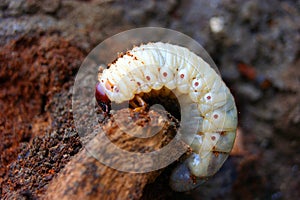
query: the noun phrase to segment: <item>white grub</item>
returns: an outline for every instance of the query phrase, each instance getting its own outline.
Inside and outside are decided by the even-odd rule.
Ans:
[[[174,170],[170,183],[171,187],[176,191],[184,191],[192,189],[196,187],[203,182],[203,178],[211,176],[217,172],[226,160],[234,142],[237,125],[237,112],[233,97],[219,75],[201,58],[186,48],[180,46],[158,42],[156,43],[151,43],[135,47],[112,63],[109,69],[105,69],[99,77],[99,81],[102,85],[107,95],[112,102],[121,103],[129,100],[139,93],[145,93],[149,92],[153,89],[157,90],[165,87],[171,90],[177,97],[181,108],[182,128],[194,127],[196,134],[191,142],[191,148],[193,152],[187,160]],[[210,22],[211,28],[213,32],[220,32],[223,28],[223,19],[220,17],[213,17]],[[195,176],[196,182],[190,179]]]

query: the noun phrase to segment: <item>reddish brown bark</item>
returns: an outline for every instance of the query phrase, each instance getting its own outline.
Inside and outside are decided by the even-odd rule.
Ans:
[[[119,171],[106,166],[90,155],[86,149],[84,149],[71,160],[61,172],[58,177],[51,182],[44,198],[47,199],[140,199],[143,194],[143,190],[147,183],[152,183],[161,172],[160,170],[146,173],[131,173]],[[147,114],[137,113],[124,109],[116,113],[117,121],[115,116],[101,129],[107,133],[111,141],[120,148],[128,151],[139,152],[148,152],[159,149],[171,140],[176,133],[176,129],[175,124],[171,121],[174,119],[167,119],[157,112],[151,111]],[[121,129],[122,125],[126,125],[133,133],[138,132],[150,122],[146,120],[149,116],[151,114],[151,124],[146,132],[159,128],[161,129],[155,136],[145,139],[138,138],[125,133]],[[133,121],[128,119],[128,114],[132,115],[134,114],[139,116]]]

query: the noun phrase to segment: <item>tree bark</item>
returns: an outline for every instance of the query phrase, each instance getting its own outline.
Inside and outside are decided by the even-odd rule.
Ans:
[[[90,149],[83,148],[66,166],[50,184],[45,194],[44,199],[129,199],[139,199],[142,197],[144,188],[147,184],[152,182],[158,177],[162,170],[158,170],[145,173],[134,173],[119,171],[103,164],[90,154]],[[170,142],[176,134],[177,128],[176,129],[177,121],[165,112],[152,110],[146,113],[138,113],[128,109],[124,109],[116,112],[107,123],[103,125],[96,136],[100,135],[104,133],[117,147],[124,150],[143,154],[149,152],[157,150],[161,148]],[[152,135],[153,131],[158,133],[153,136],[148,138],[135,137],[141,132],[147,137]],[[96,153],[99,145],[92,146]],[[118,160],[114,155],[111,156]]]

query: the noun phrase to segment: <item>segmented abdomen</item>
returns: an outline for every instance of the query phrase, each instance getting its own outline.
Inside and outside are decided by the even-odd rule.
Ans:
[[[108,97],[112,102],[119,103],[133,99],[136,94],[149,92],[154,89],[158,90],[165,87],[171,90],[177,96],[181,109],[181,122],[188,130],[191,126],[193,131],[189,130],[184,131],[185,137],[190,145],[193,152],[187,160],[179,167],[174,172],[171,178],[171,185],[174,190],[181,191],[194,188],[198,183],[203,182],[199,178],[211,176],[217,172],[224,162],[232,148],[235,137],[237,125],[237,113],[233,97],[219,75],[201,58],[186,48],[175,45],[158,42],[135,47],[120,57],[99,75],[98,79]],[[196,176],[195,180],[191,181],[192,176]],[[185,187],[181,186],[185,182]]]

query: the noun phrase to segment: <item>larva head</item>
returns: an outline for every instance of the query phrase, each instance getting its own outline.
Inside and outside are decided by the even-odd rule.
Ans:
[[[105,90],[102,85],[98,82],[96,85],[95,90],[95,97],[97,101],[98,104],[104,112],[108,113],[110,109],[110,106],[111,102],[107,95],[106,96]]]

